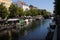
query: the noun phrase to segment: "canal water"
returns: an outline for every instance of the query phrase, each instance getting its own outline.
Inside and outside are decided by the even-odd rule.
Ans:
[[[46,19],[42,21],[35,21],[31,23],[28,27],[21,30],[20,33],[19,32],[17,37],[16,35],[11,39],[16,40],[45,40],[48,32],[49,32],[49,28],[51,21],[51,19]]]

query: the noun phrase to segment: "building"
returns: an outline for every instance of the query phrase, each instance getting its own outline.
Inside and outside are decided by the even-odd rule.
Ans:
[[[4,3],[4,6],[6,6],[6,8],[9,8],[12,2],[12,0],[0,0],[0,3]]]
[[[35,9],[39,9],[35,6],[31,5],[28,7]]]
[[[19,7],[23,8],[24,12],[25,11],[30,9],[28,5],[24,2],[20,1],[15,2],[13,3]]]

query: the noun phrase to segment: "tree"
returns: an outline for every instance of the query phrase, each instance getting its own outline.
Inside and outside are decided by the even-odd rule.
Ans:
[[[60,15],[60,0],[55,0],[54,5],[55,3],[54,7],[54,11],[55,15]]]
[[[51,14],[51,13],[45,10],[42,10],[41,16],[42,14],[45,18],[49,18]]]
[[[38,9],[33,9],[31,10],[32,16],[37,16],[38,14]]]
[[[0,16],[3,20],[6,16],[7,18],[8,12],[8,11],[6,7],[5,7],[3,3],[1,3],[0,6]]]
[[[9,17],[16,17],[23,16],[24,15],[23,11],[24,10],[16,5],[12,4],[11,5],[9,8],[10,13]]]
[[[31,13],[30,10],[26,10],[28,11],[24,11],[25,16],[29,16],[30,15],[31,17]]]
[[[39,8],[38,10],[38,15],[41,15],[41,11],[42,12]]]
[[[9,8],[10,13],[9,17],[16,17],[18,12],[18,7],[16,5],[12,4],[11,5]]]
[[[26,14],[24,13],[22,8],[18,7],[18,10],[17,15],[20,16],[24,16]]]
[[[38,15],[38,9],[35,9],[31,8],[30,10],[26,11],[25,10],[25,14],[28,16],[31,15],[29,16],[34,16]]]

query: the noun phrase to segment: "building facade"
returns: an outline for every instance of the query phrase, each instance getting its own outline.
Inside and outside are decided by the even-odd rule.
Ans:
[[[0,3],[4,3],[4,6],[6,6],[6,8],[9,8],[12,2],[12,0],[0,0]]]
[[[13,3],[15,4],[19,7],[23,8],[24,11],[29,10],[30,10],[30,8],[26,3],[21,1],[18,1]]]

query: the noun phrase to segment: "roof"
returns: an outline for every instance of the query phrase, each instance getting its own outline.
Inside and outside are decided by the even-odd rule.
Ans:
[[[20,1],[17,2],[23,5],[28,5],[24,2]]]

